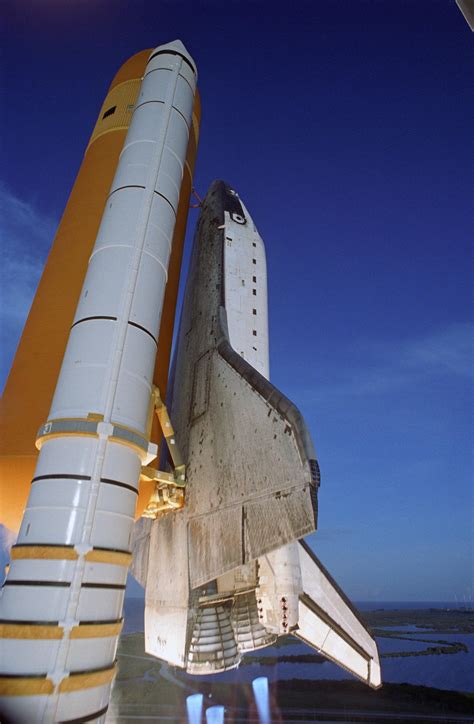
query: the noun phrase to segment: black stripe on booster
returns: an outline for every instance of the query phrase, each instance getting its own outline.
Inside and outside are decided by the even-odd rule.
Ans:
[[[58,724],[82,724],[99,718],[105,714],[108,709],[108,704],[103,708],[93,713],[88,715],[73,719],[65,720],[60,721]]]
[[[69,474],[51,474],[38,476],[32,479],[31,484],[44,480],[54,480],[59,479],[74,480],[89,481],[91,480],[91,476]],[[138,495],[138,490],[131,485],[116,480],[105,478],[101,478],[99,482],[124,488]],[[64,544],[57,544],[62,546]],[[24,545],[30,545],[29,543]]]
[[[181,57],[184,62],[190,67],[194,74],[196,74],[196,71],[194,67],[187,57],[186,57],[181,53],[175,50],[167,49],[162,49],[164,50],[159,50],[152,54],[147,63],[147,65],[155,58],[160,55],[166,54],[173,55]]]
[[[83,583],[81,587],[83,588],[96,589],[122,590],[125,590],[126,585],[115,584],[99,583]]]
[[[102,478],[100,480],[101,483],[112,485],[119,487],[121,487],[130,491],[137,495],[138,495],[138,490],[131,485],[118,481],[112,479]]]
[[[170,207],[176,219],[176,210],[175,210],[173,205],[169,199],[163,194],[155,189],[154,192],[155,194],[165,200]]]
[[[92,476],[83,475],[67,474],[63,474],[59,473],[57,474],[47,474],[34,477],[31,482],[32,484],[39,481],[44,480],[49,480],[49,479],[53,480],[62,479],[75,480],[90,481]]]
[[[27,586],[50,587],[68,587],[72,584],[70,582],[56,581],[49,581],[27,580],[6,580],[2,586]]]
[[[158,342],[154,335],[148,330],[142,326],[134,322],[128,320],[128,324],[142,331],[148,335],[155,343],[158,347]]]
[[[71,329],[80,324],[84,322],[99,320],[117,321],[118,318],[113,316],[98,315],[84,318],[77,321],[71,326]],[[136,323],[129,321],[128,324],[137,328],[149,335],[152,338],[156,345],[158,345],[157,341],[153,334],[148,330],[142,326]],[[174,212],[174,208],[170,205]]]
[[[89,620],[80,621],[78,625],[81,626],[93,626],[98,625],[96,626],[115,624],[119,624],[123,622],[125,618],[119,618],[117,619],[113,619],[94,621],[87,621]]]
[[[98,547],[94,546],[92,550],[95,551],[110,552],[123,554],[130,555],[131,551],[120,549],[105,547]]]
[[[7,619],[0,619],[0,624],[21,625],[46,626],[59,626],[59,621],[39,620]],[[85,620],[83,621],[79,621],[77,625],[82,626],[96,626],[115,624],[119,624],[123,622],[124,618],[119,618],[117,619],[108,619],[93,621]]]
[[[21,625],[44,626],[59,626],[59,621],[39,620],[7,619],[0,619],[0,624]],[[2,673],[1,676],[5,676]]]
[[[105,714],[109,708],[107,704],[105,707],[91,714],[77,718],[73,719],[65,720],[60,721],[58,724],[82,724],[99,718]]]
[[[111,316],[97,315],[99,316],[92,316],[81,319],[75,322],[71,327],[71,329],[80,324],[84,322],[98,320],[102,320],[117,321],[117,317]]]
[[[74,545],[59,543],[33,543],[29,542],[27,543],[18,543],[13,545],[11,549],[38,547],[57,548],[61,548],[74,549]]]

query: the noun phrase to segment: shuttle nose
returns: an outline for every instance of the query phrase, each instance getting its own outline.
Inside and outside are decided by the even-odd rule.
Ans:
[[[164,54],[168,54],[181,56],[183,59],[191,68],[197,78],[197,73],[196,64],[184,45],[181,40],[177,39],[173,41],[157,47],[152,51],[148,60],[148,63],[157,56]]]

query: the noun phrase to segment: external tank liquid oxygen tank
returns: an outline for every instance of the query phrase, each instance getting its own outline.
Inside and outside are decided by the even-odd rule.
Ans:
[[[156,446],[149,442],[149,411],[161,315],[196,90],[195,63],[178,40],[151,53],[87,271],[48,418],[38,433],[39,457],[25,513],[0,602],[3,642],[0,710],[8,720],[30,722],[60,722],[101,719],[106,713],[115,670],[114,657],[121,626],[124,592],[130,557],[129,549],[141,465],[156,456]]]

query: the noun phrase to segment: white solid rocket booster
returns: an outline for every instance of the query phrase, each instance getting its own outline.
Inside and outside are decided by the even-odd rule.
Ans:
[[[141,465],[156,456],[156,446],[149,445],[147,425],[161,313],[196,86],[195,64],[179,40],[159,47],[151,54],[90,261],[70,335],[48,420],[39,431],[37,444],[40,453],[18,541],[12,552],[12,564],[0,601],[0,616],[5,637],[2,653],[2,696],[0,711],[15,722],[60,722],[101,719],[107,708],[113,676],[117,638],[120,632],[125,584],[130,558],[129,549]]]

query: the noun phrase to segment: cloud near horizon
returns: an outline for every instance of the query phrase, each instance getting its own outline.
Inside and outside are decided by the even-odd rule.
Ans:
[[[449,325],[423,337],[401,346],[400,353],[400,363],[402,367],[411,370],[422,370],[426,373],[434,375],[449,373],[465,377],[474,378],[474,368],[472,364],[472,356],[474,340],[474,325],[467,323],[453,323]]]
[[[328,380],[318,386],[316,393],[314,389],[299,389],[297,393],[307,401],[320,400],[322,396],[377,396],[391,393],[401,389],[439,379],[455,378],[468,382],[474,380],[474,367],[472,363],[474,346],[474,324],[467,322],[454,322],[415,338],[399,340],[358,340],[354,349],[348,349],[344,361],[328,369]]]
[[[2,389],[10,368],[45,262],[58,222],[50,216],[39,211],[35,204],[20,198],[11,192],[4,184],[0,182],[0,248],[1,256],[0,279],[0,338],[1,342],[0,389]]]

